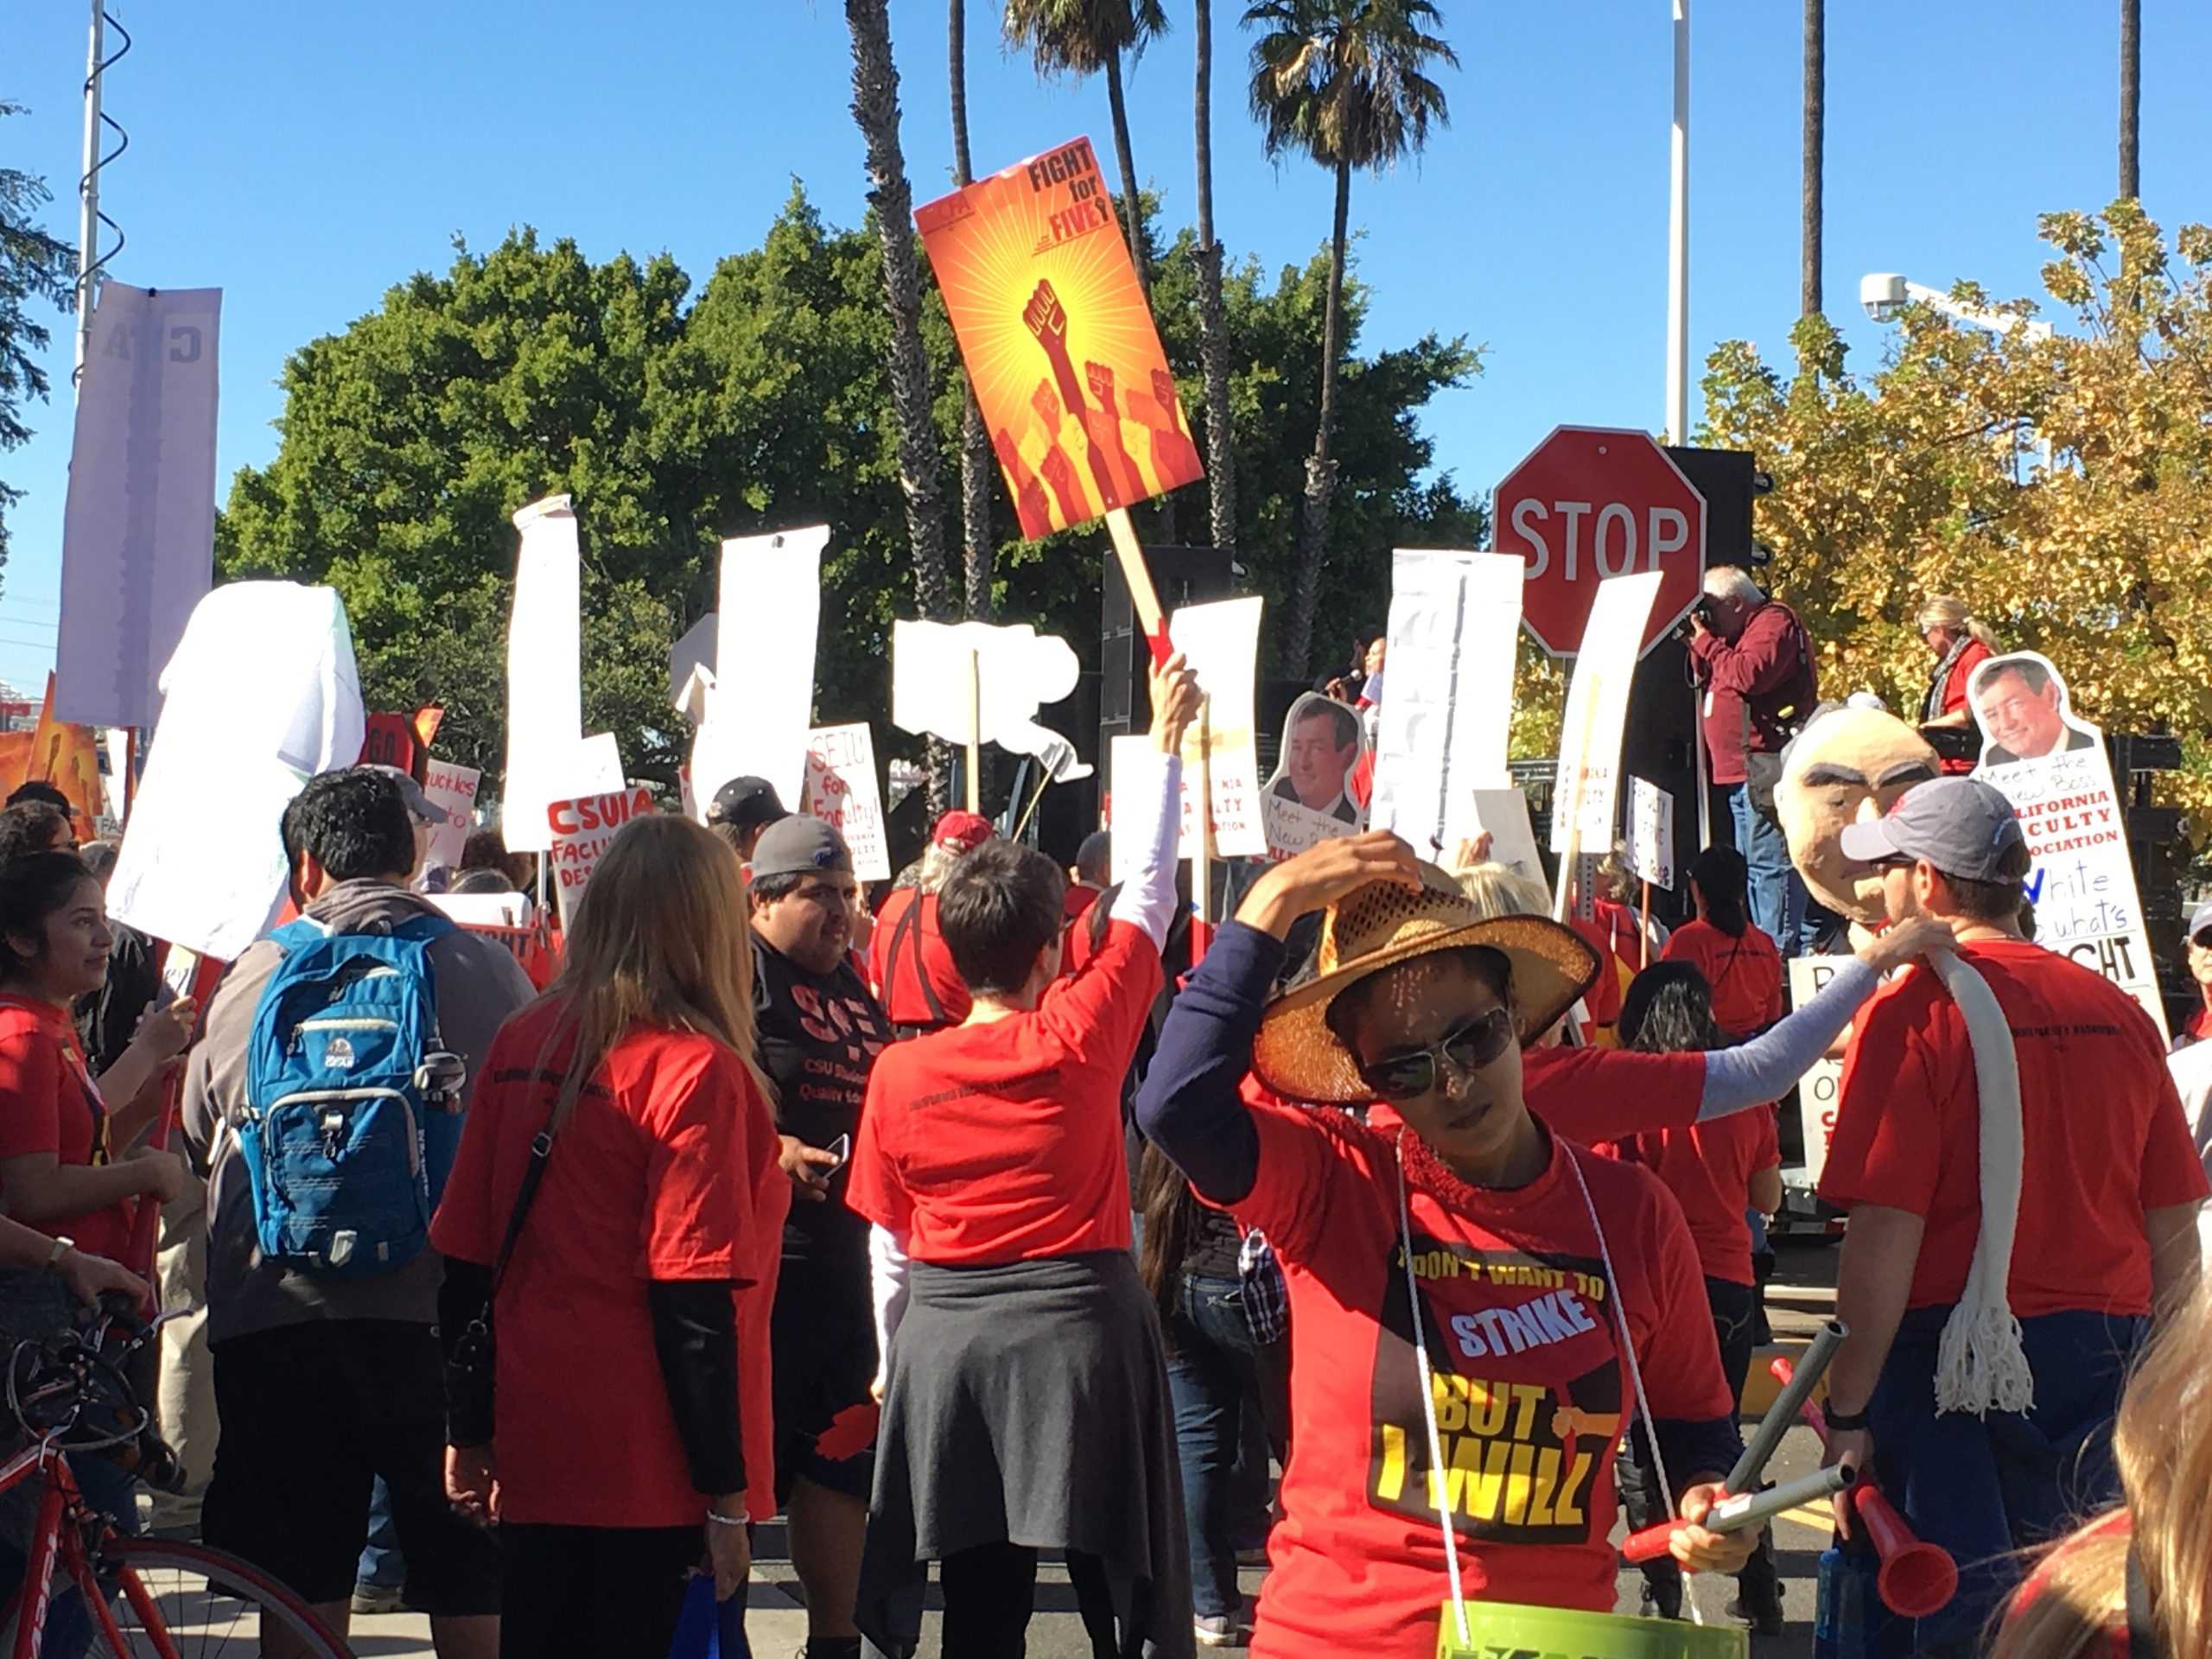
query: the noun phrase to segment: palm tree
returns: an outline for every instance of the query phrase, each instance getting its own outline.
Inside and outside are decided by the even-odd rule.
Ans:
[[[1823,217],[1822,200],[1825,106],[1824,0],[1803,0],[1803,90],[1802,173],[1801,315],[1816,315],[1823,311],[1821,276]]]
[[[1197,271],[1198,279],[1201,351],[1205,391],[1206,467],[1210,493],[1210,529],[1212,545],[1234,556],[1236,543],[1234,449],[1230,420],[1227,327],[1223,295],[1223,251],[1214,234],[1211,139],[1211,22],[1210,0],[1195,0],[1196,73],[1194,99],[1196,169]]]
[[[1116,152],[1128,216],[1128,234],[1141,285],[1149,296],[1149,278],[1143,243],[1142,209],[1138,192],[1122,75],[1122,57],[1140,54],[1149,41],[1166,29],[1166,19],[1160,0],[1007,0],[1002,28],[1007,42],[1030,50],[1040,76],[1105,74]]]
[[[846,0],[845,10],[853,42],[853,113],[865,141],[869,203],[874,213],[893,341],[889,369],[898,425],[897,455],[912,551],[918,605],[925,620],[948,620],[951,610],[939,496],[940,454],[934,425],[930,372],[920,327],[922,283],[912,219],[912,194],[905,169],[899,129],[897,73],[892,53],[887,0]],[[932,815],[945,804],[948,775],[940,748],[931,746],[929,793]]]
[[[1431,0],[1256,0],[1244,17],[1267,31],[1253,48],[1250,100],[1271,158],[1295,150],[1334,170],[1335,194],[1319,419],[1313,452],[1307,461],[1297,572],[1284,655],[1286,671],[1302,677],[1307,669],[1334,474],[1331,449],[1335,416],[1351,175],[1356,168],[1380,171],[1424,146],[1430,127],[1449,122],[1445,92],[1426,72],[1436,64],[1457,67],[1457,57],[1442,37],[1427,31],[1441,21]]]
[[[2140,0],[2120,0],[2120,83],[2119,192],[2120,198],[2133,200],[2139,197],[2139,160],[2141,45],[2140,41]]]
[[[994,557],[992,524],[995,464],[988,434],[972,386],[963,369],[963,402],[961,456],[961,473],[966,615],[972,620],[988,620],[992,611],[990,594]],[[950,105],[954,150],[954,183],[964,188],[973,179],[966,107],[964,66],[965,38],[964,0],[949,0]]]

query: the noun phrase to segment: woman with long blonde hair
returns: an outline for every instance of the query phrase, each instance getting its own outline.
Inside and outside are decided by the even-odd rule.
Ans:
[[[1991,1659],[2157,1659],[2212,1654],[2212,1404],[2205,1395],[2205,1356],[2212,1343],[2212,1281],[2200,1278],[2193,1296],[2171,1316],[2145,1350],[2121,1400],[2112,1447],[2124,1491],[2124,1504],[2094,1519],[2063,1541],[2013,1596]]]
[[[748,1523],[772,1514],[772,1438],[767,1326],[791,1183],[781,1173],[769,1091],[753,1064],[753,961],[741,869],[734,851],[709,831],[676,817],[653,817],[626,825],[598,864],[570,927],[563,970],[547,993],[502,1027],[474,1095],[457,1161],[432,1232],[448,1264],[439,1319],[448,1354],[448,1496],[503,1535],[503,1654],[658,1659],[668,1651],[689,1575],[704,1561],[723,1599],[741,1590],[749,1569]]]
[[[1934,735],[1946,774],[1963,774],[1974,771],[1980,746],[1971,741],[1974,723],[1967,691],[1974,670],[1999,649],[1997,636],[1988,626],[1971,614],[1964,601],[1950,595],[1934,595],[1923,602],[1916,623],[1925,645],[1936,660],[1919,721],[1923,733],[1955,734],[1949,741]]]

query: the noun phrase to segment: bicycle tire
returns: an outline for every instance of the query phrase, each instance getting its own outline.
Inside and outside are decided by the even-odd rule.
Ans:
[[[110,1538],[99,1550],[103,1573],[133,1576],[156,1606],[174,1651],[181,1659],[239,1659],[261,1653],[261,1621],[271,1618],[311,1659],[353,1659],[350,1649],[317,1619],[307,1603],[279,1581],[243,1560],[201,1545],[166,1540]],[[163,1650],[148,1631],[126,1588],[111,1603],[124,1641],[118,1659],[161,1659]],[[105,1650],[105,1637],[95,1636],[95,1652]]]

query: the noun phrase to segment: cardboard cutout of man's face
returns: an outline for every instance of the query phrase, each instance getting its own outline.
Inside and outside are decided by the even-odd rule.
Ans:
[[[2066,683],[2047,659],[2035,653],[2023,652],[1989,659],[1976,670],[1969,688],[1969,700],[1985,740],[1984,766],[2043,758],[2063,750],[2088,747],[2095,738],[2072,718]]]
[[[1885,898],[1878,870],[1847,859],[1840,846],[1841,830],[1853,821],[1882,816],[1907,789],[1940,775],[1937,753],[1915,728],[1883,710],[1844,708],[1820,715],[1794,741],[1776,793],[1777,810],[1796,867],[1815,899],[1863,926],[1875,926],[1885,919]]]
[[[1358,758],[1361,731],[1356,716],[1343,706],[1316,696],[1301,699],[1288,724],[1279,775],[1279,791],[1311,811],[1338,812],[1346,799],[1346,778]]]

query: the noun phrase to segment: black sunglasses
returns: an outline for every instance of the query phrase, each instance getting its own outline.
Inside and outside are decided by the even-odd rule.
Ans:
[[[1437,1085],[1439,1061],[1446,1060],[1463,1076],[1470,1076],[1495,1062],[1518,1037],[1511,1011],[1500,1006],[1462,1025],[1431,1047],[1390,1057],[1374,1063],[1357,1062],[1359,1077],[1378,1099],[1395,1102],[1415,1099],[1431,1091]]]

